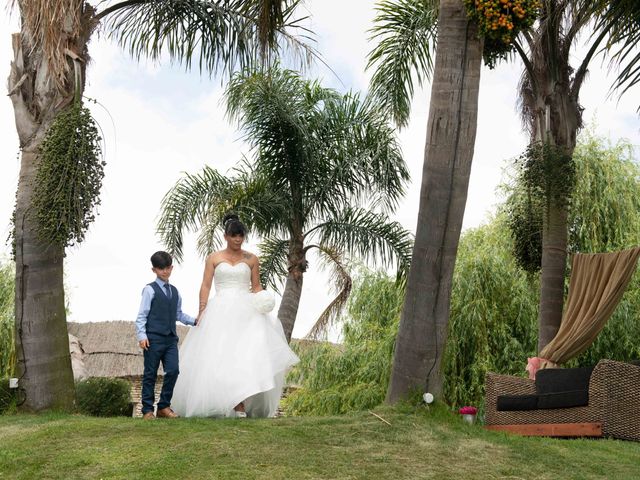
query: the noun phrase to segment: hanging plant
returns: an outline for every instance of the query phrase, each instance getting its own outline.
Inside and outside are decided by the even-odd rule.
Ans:
[[[38,171],[36,175],[32,209],[39,226],[39,235],[43,241],[68,246],[82,242],[89,226],[95,218],[96,207],[100,204],[99,195],[103,180],[105,163],[102,159],[99,130],[89,110],[78,101],[58,115],[53,122],[40,146]]]
[[[573,158],[561,148],[547,143],[535,142],[527,147],[526,151],[514,162],[521,190],[513,192],[505,206],[513,241],[514,255],[519,266],[532,274],[541,268],[542,250],[542,232],[544,216],[551,204],[569,205],[576,181],[576,167]]]
[[[530,28],[538,17],[542,4],[540,0],[463,0],[468,16],[477,22],[480,36],[484,38],[484,48],[483,52],[485,63],[492,69],[499,59],[504,59],[513,49],[513,42],[519,32]]]

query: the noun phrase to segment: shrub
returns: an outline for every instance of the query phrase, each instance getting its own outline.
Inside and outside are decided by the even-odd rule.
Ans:
[[[111,416],[130,415],[131,411],[131,388],[130,383],[122,379],[99,377],[92,377],[88,379],[80,381],[76,384],[77,405],[80,412],[86,414],[96,416]]]
[[[0,414],[3,414],[15,408],[15,397],[14,390],[9,388],[9,378],[0,378]]]

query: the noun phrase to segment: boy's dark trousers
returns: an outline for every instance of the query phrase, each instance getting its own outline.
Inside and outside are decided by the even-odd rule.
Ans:
[[[157,407],[160,410],[170,406],[174,388],[179,372],[178,337],[173,335],[155,335],[149,334],[148,337],[150,345],[148,349],[144,351],[144,370],[142,382],[142,414],[153,412],[153,406],[155,398],[155,385],[160,362],[162,362],[164,371],[164,379],[159,401]]]

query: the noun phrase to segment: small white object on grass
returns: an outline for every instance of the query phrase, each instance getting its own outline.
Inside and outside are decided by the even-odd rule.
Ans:
[[[423,399],[426,404],[430,404],[433,403],[434,399],[434,396],[430,393],[428,392],[423,394]]]

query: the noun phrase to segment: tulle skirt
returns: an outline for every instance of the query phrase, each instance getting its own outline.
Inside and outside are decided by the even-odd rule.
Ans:
[[[222,417],[234,415],[233,408],[243,400],[248,417],[270,417],[275,415],[281,397],[286,371],[300,360],[287,344],[280,321],[274,316],[259,313],[251,300],[251,293],[235,290],[227,290],[216,294],[209,302],[199,321],[198,326],[190,329],[180,349],[180,372],[174,391],[172,407],[175,412],[184,417]]]

